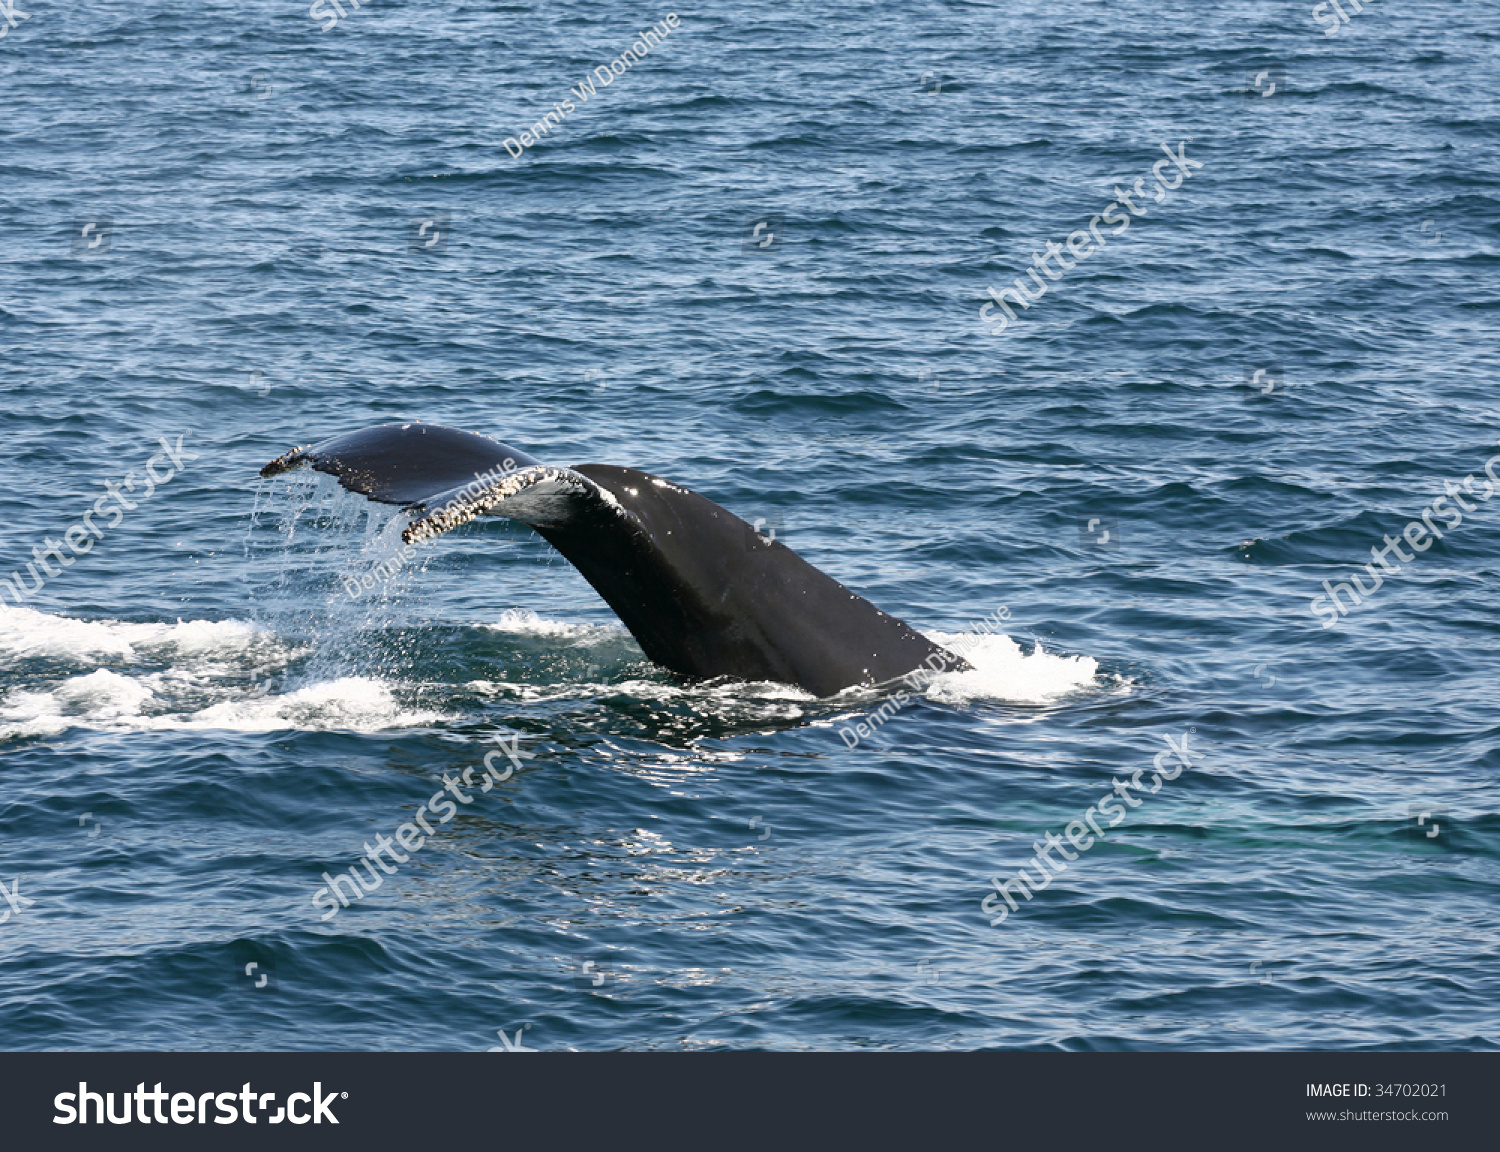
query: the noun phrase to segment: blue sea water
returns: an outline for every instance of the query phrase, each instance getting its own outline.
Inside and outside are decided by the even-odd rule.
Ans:
[[[1478,497],[1499,444],[1500,18],[1492,6],[1413,0],[1370,4],[1329,37],[1304,2],[745,3],[684,10],[663,42],[584,102],[571,92],[670,11],[627,3],[366,3],[325,32],[301,3],[23,3],[0,45],[0,363],[9,467],[0,494],[0,577],[17,572],[132,473],[130,509],[24,602],[0,610],[0,1046],[7,1049],[1500,1048],[1499,504]],[[545,461],[638,466],[704,493],[925,633],[972,646],[974,671],[944,676],[850,748],[881,694],[815,700],[783,685],[685,684],[649,664],[590,586],[526,528],[484,520],[420,547],[415,564],[353,597],[401,523],[317,477],[261,482],[258,467],[293,446],[383,421],[419,419],[487,432]],[[522,768],[466,806],[368,896],[325,920],[314,894],[498,744],[513,736]],[[1145,211],[997,334],[981,327],[980,306],[1143,178]],[[1332,628],[1310,605],[1469,475],[1464,513]],[[1115,786],[1136,779],[1146,794],[1031,900],[981,903]],[[1164,144],[1203,165],[1158,202],[1149,195]],[[575,107],[517,160],[504,145],[567,97]],[[1149,790],[1169,738],[1189,741],[1193,767]],[[1003,606],[1005,636],[958,639]]]

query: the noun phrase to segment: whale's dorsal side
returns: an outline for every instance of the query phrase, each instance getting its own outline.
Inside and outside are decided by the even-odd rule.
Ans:
[[[479,515],[497,515],[529,524],[571,562],[614,610],[651,660],[678,674],[698,678],[731,677],[793,684],[822,697],[851,686],[884,684],[913,671],[936,653],[946,669],[965,669],[965,663],[809,564],[779,541],[765,539],[744,521],[697,493],[636,469],[594,464],[553,468],[488,437],[433,425],[411,424],[372,427],[287,453],[261,470],[264,477],[307,465],[335,476],[345,488],[382,502],[401,505],[413,518],[403,536],[411,543],[443,533]]]

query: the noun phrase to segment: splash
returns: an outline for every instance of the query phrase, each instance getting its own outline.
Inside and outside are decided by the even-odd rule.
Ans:
[[[217,728],[237,731],[330,730],[369,732],[429,724],[449,717],[402,706],[393,685],[377,677],[343,674],[316,676],[292,689],[284,683],[285,669],[312,650],[284,640],[268,629],[242,621],[180,620],[173,624],[74,619],[22,607],[0,606],[0,668],[13,668],[28,660],[43,659],[74,665],[72,676],[32,675],[0,698],[0,738],[49,738],[74,729],[125,731]]]
[[[1099,686],[1099,663],[1087,655],[1063,656],[1045,652],[1039,640],[1029,653],[1007,635],[966,636],[932,632],[923,634],[939,645],[956,644],[963,640],[973,643],[963,652],[973,670],[949,672],[936,676],[924,692],[929,699],[945,703],[956,704],[978,699],[992,699],[1021,703],[1050,703],[1068,695]]]
[[[581,641],[629,638],[622,625],[613,624],[605,625],[572,623],[547,619],[530,610],[524,609],[509,609],[502,613],[496,621],[482,626],[487,630],[509,634],[527,636],[552,637]]]

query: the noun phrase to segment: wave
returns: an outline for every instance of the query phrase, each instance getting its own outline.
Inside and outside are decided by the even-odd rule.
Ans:
[[[82,620],[20,607],[0,606],[0,655],[20,660],[43,658],[84,667],[108,663],[115,666],[12,688],[0,701],[0,739],[55,736],[76,728],[113,731],[216,729],[251,732],[292,729],[368,732],[425,725],[448,718],[437,712],[412,710],[399,703],[395,686],[379,678],[342,674],[290,688],[279,676],[306,651],[258,625],[242,621],[178,621],[173,624]]]
[[[338,731],[367,733],[426,725],[451,718],[433,711],[413,711],[402,706],[390,684],[371,678],[353,676],[311,684],[280,695],[251,690],[203,707],[183,709],[174,706],[168,673],[134,678],[105,668],[37,690],[15,690],[0,701],[0,739],[23,737],[54,737],[74,729],[120,732],[149,731],[224,730],[242,732],[301,731]]]
[[[186,654],[241,650],[250,646],[263,629],[245,621],[179,621],[175,624],[122,622],[113,620],[90,621],[48,614],[31,608],[0,604],[0,654],[22,658],[46,658],[96,662],[99,657],[134,660],[146,649],[169,647]]]

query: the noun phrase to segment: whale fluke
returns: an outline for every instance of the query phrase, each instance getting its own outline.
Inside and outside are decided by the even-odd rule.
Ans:
[[[265,478],[305,466],[333,475],[349,491],[404,508],[413,520],[402,535],[409,544],[436,536],[481,515],[503,516],[529,525],[571,562],[619,616],[649,659],[676,673],[693,678],[733,677],[793,684],[822,697],[852,686],[886,684],[920,667],[965,671],[969,664],[887,614],[723,508],[692,491],[636,469],[596,464],[554,468],[492,438],[435,425],[412,423],[371,427],[288,452],[260,470]]]

